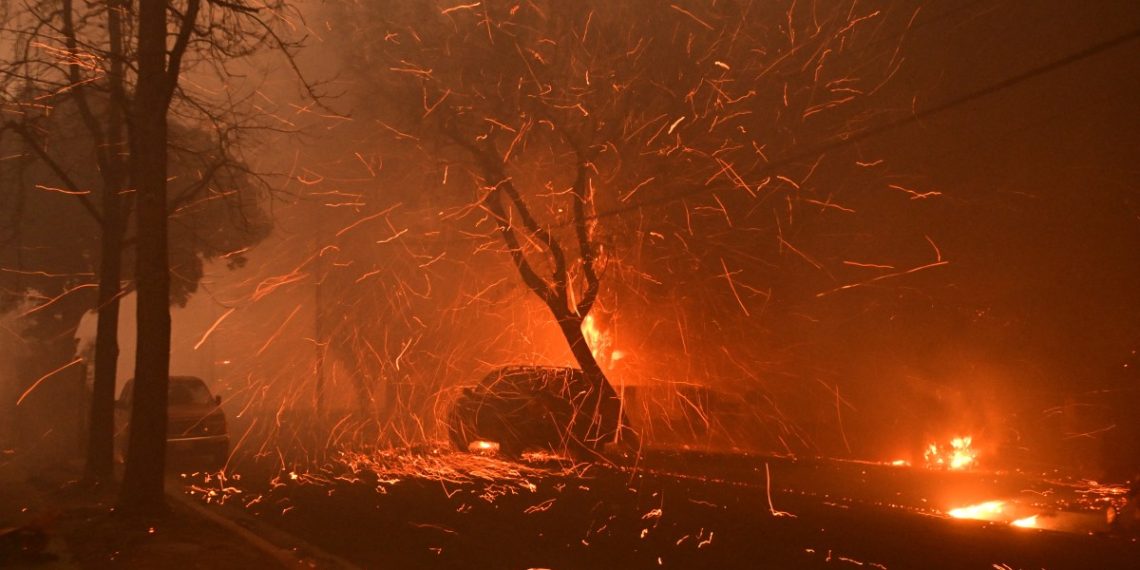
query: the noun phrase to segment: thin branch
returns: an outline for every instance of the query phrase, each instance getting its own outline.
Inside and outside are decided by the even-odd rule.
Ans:
[[[85,194],[79,194],[83,190],[67,173],[58,162],[39,146],[38,142],[27,130],[24,125],[10,121],[4,125],[17,133],[27,141],[29,146],[52,170],[60,179],[76,196],[84,207],[97,223],[102,225],[103,221],[102,216]]]
[[[186,11],[182,16],[182,21],[175,42],[168,55],[166,75],[166,84],[163,90],[163,103],[168,105],[172,97],[181,72],[182,61],[194,29],[200,6],[200,0],[188,0]]]

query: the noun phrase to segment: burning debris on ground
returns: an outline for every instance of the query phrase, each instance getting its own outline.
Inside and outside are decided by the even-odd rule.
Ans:
[[[0,492],[0,530],[36,558],[72,549],[86,566],[144,559],[79,538],[86,523],[131,544],[165,532],[168,499],[222,526],[198,535],[261,544],[266,554],[321,551],[304,564],[379,567],[784,567],[1077,567],[1122,565],[1138,556],[1140,305],[1136,129],[1138,13],[1127,3],[886,1],[424,0],[126,1],[33,0],[0,6],[0,472],[16,491]],[[23,532],[52,501],[68,504],[58,539]]]

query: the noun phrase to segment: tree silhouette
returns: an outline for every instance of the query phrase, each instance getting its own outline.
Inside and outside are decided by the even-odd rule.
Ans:
[[[123,504],[153,507],[161,497],[162,447],[165,441],[165,372],[169,350],[169,303],[184,303],[197,286],[204,261],[224,255],[231,266],[243,263],[242,250],[266,236],[269,227],[257,194],[268,187],[240,158],[240,145],[251,131],[266,128],[265,111],[253,113],[249,94],[236,89],[219,96],[180,89],[177,79],[188,70],[223,81],[234,78],[229,63],[271,48],[291,59],[296,46],[277,33],[276,19],[288,10],[282,2],[247,6],[245,2],[109,2],[77,6],[70,0],[42,0],[13,8],[11,58],[3,62],[4,128],[8,146],[19,145],[19,169],[3,173],[21,214],[13,217],[11,238],[27,243],[36,232],[37,261],[61,267],[60,271],[23,272],[18,258],[3,300],[11,305],[31,289],[61,301],[42,304],[38,312],[62,316],[36,320],[55,329],[43,336],[68,343],[85,305],[100,310],[87,473],[91,479],[106,479],[110,471],[118,299],[136,285],[140,300],[137,398],[128,465]],[[27,215],[52,190],[82,205],[91,219],[66,228],[81,243],[49,254],[42,253],[61,242],[47,227]],[[122,290],[120,271],[125,244],[136,282]],[[82,294],[91,292],[94,275],[100,280],[97,305]],[[131,203],[137,203],[133,236],[127,223]],[[101,252],[90,248],[90,235],[102,235]],[[88,200],[97,188],[101,202]]]
[[[831,199],[837,191],[815,184],[822,176],[858,170],[851,151],[791,160],[803,148],[838,140],[861,128],[879,114],[869,103],[898,67],[898,48],[910,14],[887,10],[882,3],[761,3],[728,1],[702,5],[638,0],[626,2],[488,2],[476,3],[331,2],[330,15],[341,26],[344,54],[368,104],[363,113],[375,119],[392,152],[470,182],[467,208],[456,208],[448,218],[469,223],[482,235],[496,234],[523,283],[546,306],[589,381],[593,443],[614,438],[622,422],[619,403],[581,330],[596,303],[604,274],[619,274],[635,256],[642,261],[632,272],[659,273],[684,263],[716,269],[734,309],[750,317],[749,305],[771,293],[739,284],[725,258],[748,261],[789,252],[821,271],[824,266],[791,244],[821,211],[849,211]],[[656,246],[639,223],[678,240]],[[765,244],[735,227],[773,236]]]

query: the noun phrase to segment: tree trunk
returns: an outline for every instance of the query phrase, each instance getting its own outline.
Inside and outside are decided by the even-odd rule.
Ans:
[[[582,331],[583,317],[571,314],[556,315],[560,329],[564,336],[589,385],[582,388],[588,393],[583,401],[581,411],[588,414],[591,422],[584,443],[597,450],[607,443],[620,441],[624,438],[629,440],[631,436],[627,429],[630,425],[622,409],[620,398],[608,380],[593,354]]]
[[[138,3],[138,77],[131,121],[130,159],[132,180],[137,196],[137,342],[133,401],[126,468],[118,504],[125,510],[152,513],[165,511],[164,484],[170,344],[169,277],[166,180],[167,174],[167,141],[168,75],[166,71],[166,1],[149,0]]]
[[[98,317],[95,350],[95,366],[89,422],[85,478],[88,482],[104,482],[112,479],[114,462],[114,402],[119,348],[117,335],[120,312],[122,261],[122,250],[125,224],[121,193],[125,176],[123,128],[125,103],[122,93],[123,61],[121,14],[123,0],[110,0],[107,11],[111,62],[108,77],[110,89],[107,126],[106,170],[103,174],[100,280],[98,294]]]
[[[122,233],[120,220],[111,221],[110,216],[105,216],[104,221],[98,302],[98,316],[95,349],[95,367],[90,414],[85,479],[91,482],[108,482],[113,476],[114,403],[119,349],[117,336],[120,310]],[[118,205],[105,197],[103,201],[104,205],[113,205],[104,212],[118,212]],[[117,195],[117,191],[108,191],[107,194]]]
[[[593,267],[594,258],[587,228],[584,204],[590,171],[586,160],[581,162],[574,188],[574,210],[576,231],[588,286],[583,298],[572,311],[569,302],[569,290],[572,286],[562,246],[554,236],[534,219],[525,203],[497,161],[497,154],[485,152],[453,135],[454,140],[470,150],[483,169],[487,180],[498,181],[496,189],[485,196],[484,203],[495,216],[502,238],[522,279],[529,289],[544,302],[554,317],[584,375],[587,385],[574,390],[586,393],[579,410],[590,418],[588,429],[573,431],[585,434],[585,445],[597,450],[609,442],[620,442],[624,433],[629,444],[637,443],[619,398],[591,351],[581,327],[598,294],[598,279]],[[553,281],[541,278],[528,261],[515,232],[519,226],[539,243],[544,244],[554,267]],[[504,200],[508,200],[518,214],[518,225],[513,223]]]

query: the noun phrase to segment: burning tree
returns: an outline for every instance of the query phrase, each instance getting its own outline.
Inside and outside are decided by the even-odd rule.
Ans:
[[[618,276],[649,305],[670,298],[707,314],[702,294],[675,294],[688,283],[718,279],[731,309],[747,320],[773,292],[741,281],[735,268],[748,263],[778,282],[777,266],[763,267],[767,258],[790,257],[836,280],[823,263],[793,243],[814,227],[849,228],[849,221],[832,221],[855,211],[838,197],[859,183],[830,187],[837,179],[878,177],[877,161],[864,159],[841,142],[883,112],[869,103],[901,63],[897,53],[910,15],[852,1],[838,4],[725,2],[664,4],[641,0],[628,2],[337,2],[328,7],[352,71],[371,105],[361,111],[388,140],[384,148],[432,173],[445,185],[455,178],[469,179],[472,192],[440,216],[446,221],[472,224],[476,239],[497,237],[526,287],[543,302],[592,385],[597,433],[604,439],[617,432],[619,403],[581,328],[605,288],[603,276]],[[771,241],[756,240],[757,233],[774,236]]]

